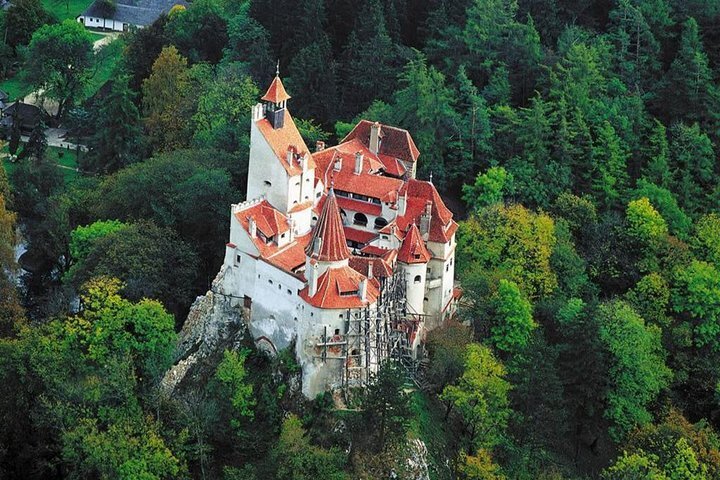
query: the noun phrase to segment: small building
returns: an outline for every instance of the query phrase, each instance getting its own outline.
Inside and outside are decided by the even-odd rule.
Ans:
[[[0,126],[3,134],[8,135],[16,118],[20,123],[20,130],[22,134],[29,134],[35,127],[39,125],[42,120],[42,112],[38,106],[17,101],[2,109],[2,114],[0,118]]]
[[[95,0],[81,15],[77,17],[77,21],[89,28],[110,30],[121,32],[128,31],[134,28],[141,28],[151,24],[162,15],[167,13],[176,5],[187,7],[188,3],[183,0],[118,0],[114,9],[109,9],[102,0]]]

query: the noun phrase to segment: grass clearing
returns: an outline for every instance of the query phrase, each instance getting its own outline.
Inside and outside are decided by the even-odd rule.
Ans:
[[[12,77],[4,80],[0,82],[0,90],[6,92],[9,96],[10,101],[15,101],[18,99],[24,98],[27,94],[31,93],[31,88],[27,84],[23,83],[19,75],[19,74]]]
[[[93,0],[42,0],[43,8],[60,21],[67,19],[74,19],[87,9],[87,7],[91,4]]]
[[[46,159],[57,165],[63,175],[66,184],[70,183],[79,177],[80,173],[76,170],[77,166],[77,152],[57,147],[48,147],[46,153]],[[17,166],[17,162],[12,162],[5,156],[8,152],[8,146],[4,145],[0,151],[3,156],[3,165],[9,177]]]

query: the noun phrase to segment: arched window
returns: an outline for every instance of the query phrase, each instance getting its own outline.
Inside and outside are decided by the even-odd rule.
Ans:
[[[356,213],[354,216],[353,222],[354,224],[359,226],[363,226],[363,227],[367,225],[368,221],[367,217],[364,214],[360,213]]]
[[[270,181],[266,180],[264,182],[265,186],[271,187],[272,185],[272,183]]]
[[[414,278],[414,283],[417,284],[421,283],[421,275],[416,275]]]
[[[381,229],[387,225],[388,224],[387,220],[382,217],[377,217],[374,222],[375,229]]]

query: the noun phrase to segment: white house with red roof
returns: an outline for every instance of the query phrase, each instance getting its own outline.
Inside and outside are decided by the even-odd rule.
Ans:
[[[232,206],[230,237],[218,283],[222,292],[241,303],[246,310],[246,320],[258,346],[272,352],[293,345],[303,372],[303,393],[310,398],[321,392],[364,382],[386,356],[401,342],[414,355],[426,332],[454,314],[457,292],[454,287],[455,221],[431,182],[414,179],[419,152],[407,130],[362,120],[337,146],[327,148],[319,141],[312,154],[302,138],[287,108],[289,97],[278,74],[252,112],[247,201]]]

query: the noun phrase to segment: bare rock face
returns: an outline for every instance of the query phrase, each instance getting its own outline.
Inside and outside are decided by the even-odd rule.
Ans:
[[[237,349],[248,336],[247,327],[243,320],[242,307],[229,296],[225,295],[221,288],[224,269],[218,274],[210,290],[203,296],[198,297],[193,304],[179,336],[174,365],[166,372],[161,383],[162,388],[166,394],[173,395],[179,388],[205,382],[208,378],[212,377],[225,349]]]

